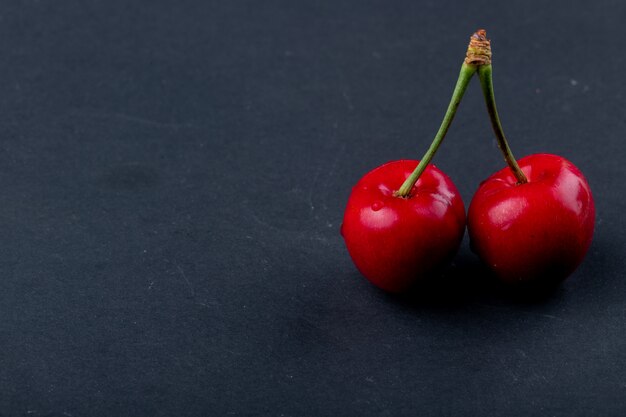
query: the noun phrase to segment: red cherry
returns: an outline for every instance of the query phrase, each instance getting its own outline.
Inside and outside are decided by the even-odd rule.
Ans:
[[[353,189],[348,201],[342,226],[342,232],[349,252],[356,266],[366,278],[379,287],[390,292],[400,292],[429,277],[456,253],[463,237],[466,219],[464,205],[457,189],[449,178],[430,163],[446,135],[470,81],[482,63],[488,61],[490,51],[482,30],[472,36],[449,104],[439,129],[421,161],[409,160],[394,161],[383,165],[366,174]]]
[[[463,237],[465,225],[465,211],[463,202],[457,189],[448,176],[432,165],[428,165],[406,198],[398,197],[393,194],[417,167],[418,160],[399,160],[382,165],[366,174],[352,190],[344,215],[342,231],[349,253],[360,272],[375,285],[387,291],[398,292],[405,290],[418,281],[423,279],[443,265],[456,253]]]
[[[501,280],[510,283],[549,285],[557,283],[568,277],[582,261],[593,236],[595,213],[594,203],[589,185],[579,169],[563,157],[549,154],[538,154],[525,157],[517,162],[528,179],[528,183],[520,184],[509,167],[499,171],[482,183],[471,202],[468,214],[468,230],[472,249],[490,267]]]

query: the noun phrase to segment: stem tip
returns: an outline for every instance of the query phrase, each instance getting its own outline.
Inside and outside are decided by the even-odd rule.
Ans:
[[[487,38],[486,30],[482,29],[478,29],[470,38],[470,42],[466,54],[465,63],[469,65],[476,65],[478,66],[491,64],[491,51],[490,42]]]

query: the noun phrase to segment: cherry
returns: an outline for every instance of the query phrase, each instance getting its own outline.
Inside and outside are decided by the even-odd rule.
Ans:
[[[432,143],[421,161],[402,160],[387,163],[367,173],[352,190],[345,212],[342,227],[342,233],[349,253],[360,272],[375,285],[387,291],[398,292],[408,289],[415,283],[426,279],[447,262],[457,251],[464,233],[466,219],[464,205],[457,189],[452,182],[442,171],[429,164],[446,134],[469,83],[478,68],[487,58],[475,44],[480,40],[473,35],[449,105],[441,125]]]
[[[499,278],[508,283],[533,283],[551,285],[568,277],[581,262],[591,242],[594,226],[594,203],[589,185],[578,168],[563,157],[549,154],[534,154],[519,160],[519,165],[528,182],[520,184],[509,168],[502,169],[481,184],[471,202],[468,214],[468,227],[472,248],[486,264],[490,266]]]
[[[406,290],[419,279],[424,279],[446,263],[457,251],[463,236],[465,227],[465,207],[457,189],[448,176],[432,165],[428,165],[406,198],[395,196],[394,190],[407,179],[419,163],[413,160],[400,160],[387,163],[367,173],[354,187],[348,201],[342,226],[342,231],[349,253],[360,272],[374,284],[387,291],[394,292]]]
[[[536,287],[550,287],[568,277],[581,262],[590,245],[593,233],[595,214],[594,202],[589,185],[579,169],[563,157],[549,154],[530,155],[517,162],[514,158],[504,134],[495,103],[491,62],[479,66],[478,72],[488,111],[497,140],[508,166],[494,174],[482,183],[472,199],[468,214],[468,230],[472,249],[495,273],[498,278],[507,283]],[[489,41],[484,37],[483,47],[490,49]]]

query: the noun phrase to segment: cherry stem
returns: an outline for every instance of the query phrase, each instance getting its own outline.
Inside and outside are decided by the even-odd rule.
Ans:
[[[492,67],[490,63],[485,65],[480,65],[478,69],[478,73],[487,108],[491,122],[497,141],[498,145],[504,156],[506,162],[515,176],[518,184],[523,184],[529,182],[514,157],[504,134],[497,110],[495,99],[492,76]]]
[[[398,190],[393,194],[397,197],[405,198],[409,196],[411,190],[434,156],[445,136],[452,122],[462,98],[471,80],[477,69],[476,65],[463,62],[452,97],[440,127],[434,139],[429,148],[415,169]]]
[[[409,197],[411,191],[421,175],[425,170],[437,151],[447,132],[452,122],[462,98],[473,76],[481,65],[491,64],[491,54],[490,43],[486,36],[486,31],[482,29],[478,29],[470,38],[470,42],[466,52],[466,57],[463,64],[450,102],[441,125],[429,148],[413,172],[404,182],[398,191],[394,192],[395,196],[403,198]]]

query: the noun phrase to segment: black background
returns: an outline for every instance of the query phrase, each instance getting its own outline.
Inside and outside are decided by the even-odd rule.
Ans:
[[[626,414],[626,318],[624,169],[626,8],[622,1],[549,2],[341,1],[6,1],[0,5],[0,231],[0,416],[273,415],[277,416],[552,415],[562,416]],[[338,231],[351,186],[367,171],[391,159],[420,158],[440,124],[471,33],[485,26],[494,48],[494,77],[503,124],[517,157],[546,151],[566,156],[585,173],[595,194],[597,213],[595,239],[583,265],[552,296],[536,301],[521,300],[477,279],[486,273],[465,242],[448,274],[457,283],[417,298],[390,297],[372,286],[354,269]],[[467,206],[479,182],[504,165],[494,142],[478,86],[474,80],[435,162],[456,182]]]

